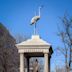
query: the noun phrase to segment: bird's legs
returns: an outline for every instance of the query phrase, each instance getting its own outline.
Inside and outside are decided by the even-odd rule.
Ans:
[[[34,28],[34,35],[36,35],[36,23],[35,21]]]

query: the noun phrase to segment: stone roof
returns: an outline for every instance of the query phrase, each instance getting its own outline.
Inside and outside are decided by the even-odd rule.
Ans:
[[[40,35],[32,35],[32,38],[22,42],[18,44],[16,44],[16,46],[20,46],[29,45],[46,45],[50,46],[51,44],[45,41],[38,36]]]

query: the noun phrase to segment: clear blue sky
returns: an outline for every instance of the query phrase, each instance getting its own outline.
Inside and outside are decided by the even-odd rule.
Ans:
[[[38,22],[37,25],[38,33],[42,38],[48,42],[50,42],[52,45],[54,50],[58,45],[60,46],[61,44],[59,38],[58,39],[57,34],[58,28],[57,30],[57,25],[59,22],[59,15],[60,17],[63,16],[65,11],[69,12],[67,13],[72,16],[72,0],[0,0],[0,22],[2,22],[7,28],[14,37],[16,34],[27,35],[31,37],[31,36],[33,33],[33,27],[31,26],[30,25],[31,18],[35,15],[35,11],[38,11],[38,7],[41,5],[44,5],[43,9],[41,11],[41,18]],[[52,69],[55,67],[53,66],[60,64],[62,62],[62,58],[61,57],[63,56],[60,56],[56,53],[54,53],[52,57],[51,64]]]

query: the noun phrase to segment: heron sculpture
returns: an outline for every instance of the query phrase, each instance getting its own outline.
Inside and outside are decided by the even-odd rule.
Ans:
[[[40,6],[39,9],[39,15],[35,15],[31,20],[31,25],[35,25],[34,30],[34,34],[36,34],[36,23],[40,18],[40,14],[41,8],[44,6]]]

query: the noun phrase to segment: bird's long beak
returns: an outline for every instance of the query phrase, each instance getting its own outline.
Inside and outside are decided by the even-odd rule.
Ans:
[[[32,23],[29,25],[34,25]]]

